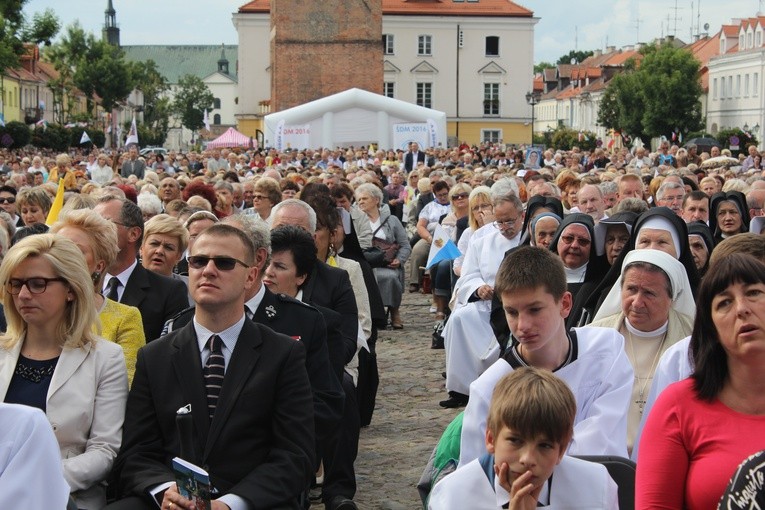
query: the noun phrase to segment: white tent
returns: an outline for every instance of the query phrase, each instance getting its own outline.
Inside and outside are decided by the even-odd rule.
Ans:
[[[446,113],[354,88],[279,112],[265,116],[265,144],[279,149],[292,148],[300,149],[305,148],[358,146],[373,143],[382,149],[405,149],[409,142],[416,141],[423,147],[447,146]]]

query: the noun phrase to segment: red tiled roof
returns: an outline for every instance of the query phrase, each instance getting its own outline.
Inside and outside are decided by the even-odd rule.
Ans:
[[[582,92],[582,88],[578,87],[574,88],[573,86],[569,86],[560,93],[557,98],[560,99],[565,99],[578,96]]]
[[[739,25],[722,25],[721,31],[728,37],[732,37],[736,38],[738,37],[739,29]]]
[[[544,88],[544,81],[542,75],[538,75],[534,77],[533,85],[533,89],[536,91],[538,90],[543,92]]]
[[[632,50],[625,51],[615,52],[609,55],[609,58],[602,64],[609,66],[620,66],[624,64],[628,59],[634,57],[639,58],[639,52]]]
[[[451,16],[479,16],[502,17],[532,17],[534,12],[508,0],[481,0],[477,2],[455,2],[451,0],[382,0],[382,6],[383,14],[392,15],[428,15]],[[270,13],[270,0],[253,0],[239,7],[238,13]]]
[[[757,17],[753,17],[746,19],[741,20],[740,26],[746,29],[750,26],[755,27],[758,22],[765,27],[765,16],[761,16]]]
[[[720,33],[718,32],[715,36],[702,38],[692,44],[689,49],[696,58],[700,62],[702,67],[705,67],[708,63],[711,57],[719,55],[720,43]]]

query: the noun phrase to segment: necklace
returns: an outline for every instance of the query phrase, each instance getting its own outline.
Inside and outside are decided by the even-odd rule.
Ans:
[[[646,403],[645,396],[645,392],[648,382],[651,381],[667,338],[668,325],[663,334],[657,351],[645,377],[640,377],[639,372],[638,361],[635,354],[634,341],[626,317],[624,327],[628,336],[632,358],[635,383],[639,388],[638,396],[634,403],[637,404],[639,413],[641,417]],[[644,379],[641,386],[641,379]]]

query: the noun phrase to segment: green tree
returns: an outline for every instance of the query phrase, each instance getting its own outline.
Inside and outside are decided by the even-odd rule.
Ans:
[[[51,81],[51,87],[54,92],[54,100],[67,107],[64,117],[59,122],[72,120],[73,91],[77,88],[84,93],[87,99],[88,116],[93,116],[95,103],[95,95],[100,96],[104,110],[111,111],[117,103],[128,95],[133,87],[132,66],[125,61],[123,51],[97,38],[91,33],[86,33],[77,22],[67,27],[66,33],[57,44],[53,45],[46,53],[46,58],[52,62],[59,73],[59,77]]]
[[[159,71],[156,64],[152,59],[144,62],[134,62],[132,71],[135,81],[135,86],[142,92],[144,105],[143,120],[145,125],[144,130],[148,133],[142,133],[141,125],[139,128],[139,140],[144,140],[143,134],[154,140],[160,139],[158,142],[151,143],[147,141],[146,145],[161,145],[167,136],[171,111],[171,103],[167,95],[169,85],[166,79]]]
[[[46,49],[44,53],[45,59],[51,63],[59,74],[56,78],[52,79],[47,83],[53,94],[54,111],[59,113],[54,119],[58,124],[63,124],[72,118],[75,101],[75,92],[74,73],[79,60],[79,56],[87,52],[88,44],[87,35],[77,21],[67,27],[66,32],[57,43]]]
[[[88,98],[89,112],[93,113],[94,101],[94,93],[100,97],[102,106],[106,111],[110,111],[131,92],[135,83],[131,72],[132,68],[125,60],[123,50],[89,34],[87,38],[87,51],[77,59],[73,77],[75,85],[86,94]]]
[[[60,22],[52,10],[47,9],[41,13],[34,14],[30,22],[22,11],[24,6],[29,0],[3,0],[0,4],[0,73],[6,69],[18,67],[20,57],[24,51],[23,44],[28,43],[49,45],[52,39],[57,33],[60,28]]]
[[[646,137],[668,136],[675,131],[685,134],[703,129],[700,98],[702,91],[699,79],[699,63],[689,51],[668,45],[649,46],[641,50],[642,61],[627,61],[624,73],[617,75],[610,81],[601,101],[597,119],[600,124],[635,136]]]
[[[183,126],[193,131],[197,131],[203,127],[203,113],[205,108],[211,108],[214,98],[211,92],[201,79],[192,75],[185,75],[179,79],[178,85],[172,106],[173,112],[181,121]]]
[[[572,59],[575,59],[577,63],[580,63],[595,53],[593,51],[575,50],[571,50],[568,54],[561,56],[556,63],[559,64],[571,64]]]
[[[598,123],[607,128],[616,130],[642,137],[644,132],[642,121],[643,103],[643,97],[639,81],[632,72],[628,71],[618,75],[611,80],[602,97],[598,113]]]
[[[545,61],[539,63],[534,65],[534,74],[538,74],[543,72],[545,68],[546,69],[551,68],[556,68],[555,64],[550,63]]]
[[[703,91],[699,79],[700,63],[689,51],[667,44],[660,47],[650,46],[636,73],[641,85],[644,106],[642,120],[644,131],[651,136],[669,135],[674,131],[685,133],[702,129],[702,106],[700,100]]]
[[[9,146],[7,148],[14,149],[21,148],[29,144],[31,139],[31,131],[27,125],[22,122],[10,121],[4,126],[0,126],[0,144]]]

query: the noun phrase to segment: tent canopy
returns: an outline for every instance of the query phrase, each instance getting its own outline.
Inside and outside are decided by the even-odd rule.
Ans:
[[[281,149],[292,148],[301,149],[305,148],[358,146],[374,143],[381,149],[405,149],[409,142],[416,141],[423,147],[447,146],[446,113],[354,88],[282,111],[265,116],[265,140],[267,145]]]
[[[251,142],[251,138],[231,127],[225,132],[213,141],[207,143],[206,148],[219,148],[242,147],[249,147]]]

